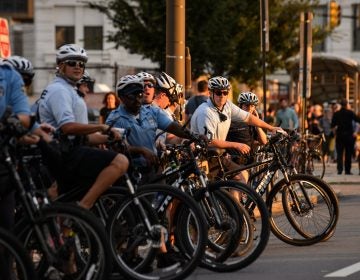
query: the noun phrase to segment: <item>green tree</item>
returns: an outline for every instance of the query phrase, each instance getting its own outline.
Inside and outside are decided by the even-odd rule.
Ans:
[[[192,62],[193,78],[205,73],[220,75],[227,75],[247,84],[254,84],[261,79],[262,74],[260,44],[260,1],[248,0],[224,0],[220,1],[206,0],[192,0],[186,2],[186,45],[190,47]],[[160,69],[165,69],[166,27],[166,0],[105,0],[101,1],[86,1],[91,8],[97,9],[107,15],[112,22],[116,31],[107,35],[108,40],[126,48],[131,53],[142,54],[144,58],[148,58],[155,62],[159,63]],[[299,34],[300,12],[311,10],[315,1],[307,0],[269,0],[270,32],[270,50],[267,54],[267,72],[272,74],[275,70],[284,68],[286,60],[299,52]],[[327,34],[327,30],[314,30],[314,42],[324,39]]]

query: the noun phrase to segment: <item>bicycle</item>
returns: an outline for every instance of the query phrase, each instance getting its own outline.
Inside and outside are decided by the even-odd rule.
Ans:
[[[304,174],[297,174],[293,167],[288,165],[287,154],[283,152],[288,150],[288,146],[296,139],[295,135],[286,136],[280,133],[269,139],[268,143],[259,149],[258,153],[261,153],[267,156],[260,162],[255,162],[241,167],[235,170],[225,171],[219,155],[214,156],[218,163],[217,167],[218,171],[218,179],[227,180],[239,172],[245,170],[256,170],[250,174],[248,185],[253,189],[261,196],[265,196],[265,200],[270,214],[270,224],[273,234],[281,240],[289,244],[299,246],[305,246],[314,244],[327,239],[333,235],[339,216],[339,209],[338,200],[333,190],[326,182],[315,176]],[[284,177],[277,183],[269,190],[270,183],[278,170]],[[251,212],[251,204],[245,201],[244,204]]]
[[[60,277],[71,277],[71,279],[101,279],[108,278],[112,267],[111,258],[106,254],[110,247],[104,230],[96,218],[85,210],[74,205],[50,204],[45,194],[42,197],[32,184],[31,178],[26,172],[22,178],[28,179],[30,188],[26,189],[19,174],[19,169],[27,171],[23,161],[18,159],[17,150],[19,146],[15,139],[22,136],[28,132],[21,124],[17,118],[11,115],[11,111],[8,108],[0,122],[0,159],[5,163],[14,182],[13,186],[19,199],[18,211],[17,216],[21,218],[16,222],[14,233],[24,245],[25,249],[29,252],[35,267],[36,271],[41,279],[47,279],[51,273],[56,273]]]
[[[220,272],[233,271],[243,268],[249,265],[260,256],[266,246],[270,232],[267,219],[268,215],[265,204],[257,194],[245,185],[234,181],[222,182],[209,182],[205,173],[200,166],[206,165],[207,146],[195,143],[194,151],[190,146],[190,141],[182,145],[168,145],[163,157],[164,173],[153,179],[151,182],[155,182],[163,180],[175,187],[191,194],[199,204],[205,215],[208,226],[208,245],[206,253],[202,261],[202,266],[214,271]],[[253,221],[243,207],[230,196],[229,190],[247,195],[248,199],[252,201],[257,210],[257,221]],[[236,213],[233,212],[232,207],[235,207]],[[224,196],[228,202],[223,201]],[[238,250],[238,254],[233,253]],[[240,231],[236,228],[240,227]],[[231,227],[229,231],[229,224]]]
[[[26,280],[38,279],[32,263],[27,253],[22,245],[15,237],[11,232],[4,229],[0,228],[0,264],[1,262],[0,270],[0,274],[3,279],[11,279],[15,280],[19,279]]]
[[[102,221],[110,241],[110,251],[115,264],[113,275],[121,274],[131,279],[159,279],[163,280],[182,279],[189,275],[197,266],[203,256],[206,242],[206,231],[205,219],[196,202],[187,194],[170,186],[161,184],[152,184],[137,186],[138,178],[140,174],[130,168],[118,184],[110,188],[98,199],[92,210]],[[76,200],[83,192],[83,188],[74,187],[71,191],[59,196],[56,201],[68,202]],[[172,265],[165,262],[163,252],[160,248],[164,249],[164,244],[168,252],[178,257]],[[175,204],[179,205],[176,212],[176,217],[169,226],[170,221],[166,215],[170,207]],[[127,149],[122,140],[120,142],[121,147]],[[159,200],[164,197],[164,201]]]
[[[318,135],[310,134],[306,130],[306,133],[302,135],[297,143],[293,147],[291,151],[293,156],[291,158],[293,167],[301,174],[308,174],[313,175],[322,179],[325,174],[326,166],[325,161],[322,150],[322,144],[325,140],[324,132]]]

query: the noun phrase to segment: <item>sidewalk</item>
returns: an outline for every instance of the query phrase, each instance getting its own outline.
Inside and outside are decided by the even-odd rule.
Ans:
[[[358,167],[358,163],[353,162],[351,171],[354,175],[346,175],[344,174],[338,175],[336,165],[335,163],[327,164],[326,166],[324,180],[331,185],[340,200],[348,196],[356,196],[360,195],[360,177]]]
[[[351,171],[354,175],[345,175],[343,171],[343,174],[339,175],[337,173],[336,163],[332,163],[326,164],[325,174],[323,179],[328,183],[332,185],[353,184],[359,184],[360,186],[360,177],[357,163],[353,162]]]

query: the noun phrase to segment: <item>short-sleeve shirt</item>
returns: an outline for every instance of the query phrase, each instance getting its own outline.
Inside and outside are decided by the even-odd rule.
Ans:
[[[210,98],[206,102],[201,104],[197,109],[192,116],[191,123],[191,131],[195,133],[204,135],[206,129],[209,136],[213,139],[226,140],[227,135],[231,124],[231,120],[245,122],[249,119],[250,114],[229,101],[227,101],[221,113],[226,116],[226,120],[222,121],[220,119],[220,113],[218,109],[214,106]]]
[[[187,102],[185,108],[185,114],[190,115],[192,115],[199,106],[203,103],[207,101],[208,97],[209,96],[199,95],[197,96],[192,96]]]
[[[22,78],[18,72],[9,66],[0,64],[0,118],[4,113],[7,106],[11,106],[13,114],[23,114],[30,115],[30,109],[27,96],[24,91],[24,86]]]
[[[88,124],[88,119],[86,103],[78,94],[75,85],[72,85],[61,77],[56,77],[46,88],[43,92],[38,103],[39,108],[38,109],[41,122],[45,122],[53,126],[57,129],[61,128],[64,124],[73,122],[85,124]]]
[[[143,146],[151,150],[156,154],[156,149],[155,140],[157,129],[165,130],[173,122],[164,111],[160,107],[154,106],[141,106],[140,111],[138,117],[131,114],[125,109],[124,105],[120,105],[119,107],[111,112],[106,121],[106,124],[111,125],[118,128],[122,128],[130,130],[127,140],[130,145],[137,146]]]
[[[297,129],[299,126],[299,121],[295,111],[291,108],[288,107],[284,109],[279,109],[276,113],[276,122],[284,129]]]

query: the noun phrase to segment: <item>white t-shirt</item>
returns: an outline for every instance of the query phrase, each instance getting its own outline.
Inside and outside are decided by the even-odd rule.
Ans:
[[[208,136],[212,139],[226,140],[226,137],[228,133],[232,119],[241,122],[245,122],[249,119],[250,113],[241,109],[230,101],[227,101],[221,113],[213,104],[210,98],[206,102],[201,104],[197,109],[192,116],[191,121],[191,131],[195,133],[204,135],[206,129]],[[226,120],[222,121],[220,119],[220,113],[226,116]]]

